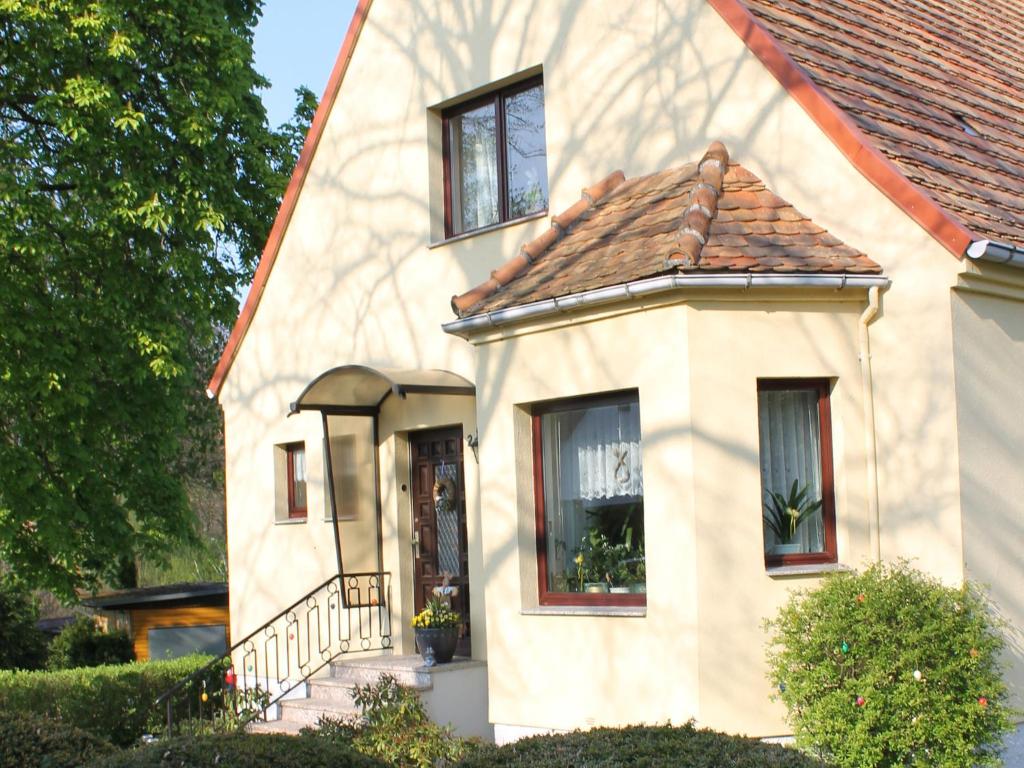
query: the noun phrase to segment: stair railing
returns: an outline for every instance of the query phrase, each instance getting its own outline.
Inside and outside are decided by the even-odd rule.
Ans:
[[[181,729],[193,732],[218,728],[241,728],[256,719],[266,719],[269,708],[343,654],[392,649],[390,572],[365,572],[335,575],[303,596],[233,645],[230,649],[174,685],[155,700],[155,708],[163,708],[166,721],[165,736],[174,735],[176,719],[184,725]]]

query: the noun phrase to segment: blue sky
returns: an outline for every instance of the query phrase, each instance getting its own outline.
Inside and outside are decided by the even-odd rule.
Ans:
[[[295,103],[294,90],[300,85],[307,85],[320,99],[355,7],[355,0],[265,0],[262,18],[255,32],[255,69],[271,81],[272,87],[262,95],[270,125],[276,127],[291,118]]]

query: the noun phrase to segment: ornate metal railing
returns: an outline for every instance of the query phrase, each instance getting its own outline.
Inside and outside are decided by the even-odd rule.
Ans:
[[[336,575],[309,592],[232,646],[229,650],[160,695],[154,703],[163,713],[166,724],[165,736],[174,733],[177,721],[180,729],[189,731],[238,728],[255,719],[266,719],[268,709],[328,664],[343,654],[392,648],[391,599],[390,572],[367,572]]]

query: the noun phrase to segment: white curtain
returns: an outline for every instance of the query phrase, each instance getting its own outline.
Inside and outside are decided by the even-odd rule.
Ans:
[[[561,502],[576,500],[590,501],[643,495],[639,410],[636,404],[601,406],[583,410],[554,413],[543,418],[548,425],[544,450],[546,462],[550,464],[554,453],[560,454],[557,461],[558,490]]]
[[[495,114],[493,105],[487,105],[450,119],[450,132],[453,222],[462,232],[498,223],[498,176]]]
[[[813,501],[822,498],[821,482],[820,427],[818,413],[818,394],[816,390],[764,390],[759,393],[759,418],[761,477],[765,502],[770,491],[779,493],[788,498],[794,479],[798,484],[798,488],[809,486],[807,497]],[[818,552],[824,549],[822,516],[820,512],[800,525],[794,543],[800,543],[802,552]],[[765,526],[766,545],[769,549],[775,542],[774,534]]]
[[[471,182],[468,173],[466,179],[469,194],[466,201],[466,208],[473,206],[475,215],[472,223],[467,222],[466,230],[498,222],[497,155],[495,133],[481,130],[475,133],[472,147],[473,155],[473,178]]]
[[[593,521],[588,520],[585,510],[600,508],[603,501],[625,502],[643,499],[643,482],[639,406],[634,403],[593,407],[548,414],[542,418],[542,443],[549,570],[556,573],[564,571]]]
[[[576,497],[585,500],[605,499],[626,496],[641,496],[643,492],[638,408],[634,405],[596,408],[585,412],[571,434],[577,457],[578,478],[572,478],[577,490]]]

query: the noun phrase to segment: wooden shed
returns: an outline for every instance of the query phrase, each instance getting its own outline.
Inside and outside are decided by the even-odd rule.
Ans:
[[[219,655],[230,647],[228,599],[228,588],[225,582],[200,582],[167,585],[105,592],[82,600],[83,605],[111,614],[119,614],[126,618],[136,657],[140,661],[163,658],[173,658],[197,652]]]

